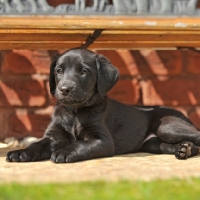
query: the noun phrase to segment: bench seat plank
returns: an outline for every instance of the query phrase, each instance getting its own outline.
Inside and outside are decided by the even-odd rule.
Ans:
[[[9,16],[0,16],[0,49],[4,50],[19,49],[66,49],[80,46],[94,30],[99,29],[104,29],[104,30],[97,40],[89,48],[102,49],[125,49],[148,48],[163,48],[186,47],[200,47],[200,18],[179,17],[144,17],[122,16],[89,16],[85,17],[81,16],[23,16],[19,17]]]

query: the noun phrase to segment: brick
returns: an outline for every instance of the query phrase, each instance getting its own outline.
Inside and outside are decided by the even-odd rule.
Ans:
[[[33,73],[42,74],[49,74],[49,68],[51,60],[47,52],[48,51],[39,51],[19,50],[14,50],[13,52],[11,51],[7,51],[3,53],[2,72],[2,73],[9,74],[35,74]]]
[[[148,67],[148,69],[146,69],[143,67],[144,72],[142,72],[142,68],[140,71],[140,65],[138,65],[139,69],[140,72],[141,70],[141,75],[145,73],[145,71],[149,70],[149,74],[164,75],[176,75],[181,73],[182,67],[182,58],[181,51],[167,50],[156,51],[152,50],[141,50],[140,53],[142,55],[146,62],[146,68]]]
[[[116,85],[109,91],[108,96],[112,99],[114,99],[123,103],[130,104],[137,104],[139,100],[140,96],[139,91],[139,87],[138,83],[136,79],[132,80],[122,80],[118,81]]]
[[[43,114],[42,113],[38,114],[24,111],[18,111],[10,116],[8,123],[9,123],[9,130],[7,136],[8,137],[13,136],[18,138],[22,138],[27,136],[42,137],[44,134],[44,132],[48,125],[50,121],[50,119],[51,113],[47,113]]]
[[[193,111],[189,113],[189,118],[198,129],[200,129],[200,109],[198,106],[197,108],[193,110]]]
[[[145,76],[150,75],[176,75],[180,73],[181,73],[182,67],[182,59],[181,52],[179,51],[164,51],[145,50],[137,51],[119,50],[115,51],[111,50],[102,51],[98,50],[97,53],[105,55],[113,64],[115,66],[119,69],[121,75],[128,75],[132,76],[139,75]]]
[[[46,93],[43,81],[35,80],[34,80],[30,78],[27,79],[19,78],[15,78],[3,80],[0,81],[0,106],[41,106],[45,104],[46,100]]]
[[[200,54],[196,52],[188,50],[189,51],[185,51],[186,57],[186,62],[187,72],[191,74],[200,74]]]
[[[171,79],[163,80],[155,79],[143,81],[141,81],[141,85],[143,97],[142,96],[144,105],[159,105],[178,106],[185,106],[196,105],[200,105],[200,88],[196,86],[200,85],[200,80],[196,79],[181,79],[175,78],[177,79]]]
[[[7,74],[30,74],[35,73],[35,71],[31,64],[25,57],[12,52],[13,51],[7,51],[3,53],[2,72],[2,73]]]
[[[9,130],[9,123],[8,123],[10,115],[13,114],[14,110],[10,109],[4,109],[0,108],[0,140],[2,140],[6,138],[7,136],[7,134]]]

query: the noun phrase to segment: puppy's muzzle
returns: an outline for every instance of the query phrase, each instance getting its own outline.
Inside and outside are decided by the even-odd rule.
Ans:
[[[58,88],[61,95],[62,94],[64,96],[65,96],[69,95],[72,90],[73,90],[75,86],[76,85],[72,82],[69,83],[60,85]]]
[[[73,86],[62,86],[60,89],[60,93],[65,96],[68,95],[73,88]]]

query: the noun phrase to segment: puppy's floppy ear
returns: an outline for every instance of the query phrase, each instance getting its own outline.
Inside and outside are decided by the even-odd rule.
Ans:
[[[97,55],[96,61],[97,65],[98,76],[97,83],[97,87],[98,91],[101,96],[105,96],[108,91],[115,85],[119,78],[119,74],[118,69],[114,67],[108,59],[102,55]]]
[[[50,92],[53,97],[55,95],[56,85],[54,73],[54,68],[55,70],[56,63],[58,59],[61,55],[59,54],[57,55],[56,55],[51,63],[50,68],[49,80]]]

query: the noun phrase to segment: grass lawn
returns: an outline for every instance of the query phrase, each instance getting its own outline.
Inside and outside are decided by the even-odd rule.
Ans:
[[[177,179],[165,180],[159,180],[147,182],[137,181],[138,182],[121,181],[116,183],[110,182],[90,182],[67,184],[18,184],[14,183],[10,184],[0,184],[0,200],[54,200],[58,199],[60,200],[64,199],[71,200],[92,200],[90,199],[99,200],[107,200],[105,199],[113,200],[139,200],[141,199],[148,200],[200,200],[200,178],[194,178],[190,179],[185,179],[181,180]]]

